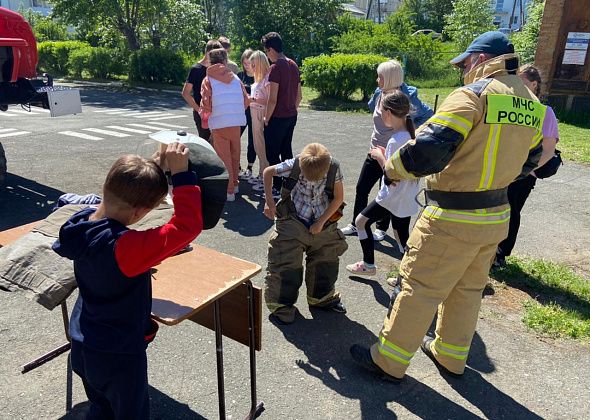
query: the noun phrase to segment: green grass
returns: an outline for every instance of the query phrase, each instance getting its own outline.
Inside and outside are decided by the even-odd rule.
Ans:
[[[554,337],[567,337],[576,339],[586,342],[590,341],[590,281],[576,274],[566,266],[543,260],[513,257],[509,257],[505,268],[493,271],[491,277],[509,286],[517,288],[527,293],[531,298],[526,300],[523,304],[525,312],[523,321],[527,327],[542,334]]]
[[[562,157],[568,160],[590,164],[590,128],[579,125],[580,126],[564,123],[559,123],[560,142],[558,143],[557,148],[562,151]]]
[[[308,106],[312,109],[336,111],[357,112],[362,112],[369,113],[367,106],[367,101],[363,100],[362,95],[358,92],[352,95],[349,100],[345,100],[321,97],[317,91],[309,87],[303,85],[302,90],[302,103]],[[438,105],[455,89],[454,87],[432,88],[423,88],[418,87],[420,99],[432,107],[434,107],[436,95],[439,94]]]

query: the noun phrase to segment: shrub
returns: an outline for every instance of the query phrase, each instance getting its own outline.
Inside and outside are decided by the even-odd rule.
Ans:
[[[118,50],[104,47],[91,47],[87,47],[78,49],[73,51],[70,55],[68,65],[70,75],[77,77],[81,77],[84,71],[88,73],[92,78],[106,79],[113,76],[123,74],[127,67],[127,63],[123,53]]]
[[[89,45],[88,47],[76,49],[70,53],[68,61],[68,66],[69,72],[72,76],[77,77],[82,77],[82,72],[87,69],[87,66],[92,49]]]
[[[39,62],[38,66],[40,70],[52,73],[58,75],[64,75],[68,74],[69,58],[73,51],[81,49],[88,48],[89,44],[79,41],[46,41],[38,44],[38,50]]]
[[[527,5],[528,13],[528,18],[521,31],[513,34],[512,39],[515,49],[519,53],[522,64],[534,61],[539,34],[544,10],[545,2],[540,0],[534,0]]]
[[[92,77],[104,79],[117,75],[123,74],[125,71],[128,65],[126,58],[120,50],[112,49],[104,47],[91,48],[87,69]]]
[[[129,76],[130,80],[154,83],[159,83],[180,84],[184,79],[188,70],[185,66],[183,57],[179,54],[173,51],[156,48],[146,48],[132,54],[129,65]]]
[[[387,60],[385,56],[356,54],[335,54],[331,56],[323,55],[307,58],[303,61],[302,74],[303,79],[307,85],[317,90],[322,96],[347,99],[357,90],[361,91],[365,100],[376,88],[376,70],[378,65]]]
[[[440,60],[440,54],[444,48],[444,44],[426,35],[411,36],[415,28],[408,14],[401,10],[387,17],[384,24],[376,24],[370,21],[364,21],[360,23],[348,22],[345,18],[339,21],[346,31],[332,38],[334,52],[349,54],[375,54],[395,58],[404,63],[405,70],[408,76],[421,79],[438,78],[441,67]]]

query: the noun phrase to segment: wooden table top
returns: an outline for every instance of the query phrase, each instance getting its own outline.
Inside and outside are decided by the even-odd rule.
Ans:
[[[242,284],[261,271],[261,266],[199,245],[192,244],[192,250],[169,258],[154,268],[152,280],[152,314],[155,319],[167,325],[174,325],[190,317],[209,304]]]
[[[169,325],[174,325],[190,317],[215,300],[236,288],[261,271],[261,266],[199,245],[192,244],[192,250],[169,258],[153,269],[152,282],[152,314],[155,319],[162,323]],[[32,230],[39,221],[0,232],[0,246],[5,246]]]

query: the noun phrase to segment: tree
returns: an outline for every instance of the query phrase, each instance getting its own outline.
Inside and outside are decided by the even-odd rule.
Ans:
[[[271,2],[263,0],[232,0],[231,5],[231,20],[230,33],[236,44],[242,47],[251,47],[260,48],[260,40],[263,35],[271,31],[275,31],[281,34],[284,42],[285,53],[299,61],[308,56],[329,51],[329,38],[336,33],[336,24],[338,16],[342,13],[341,0],[276,0]]]
[[[140,48],[139,30],[140,20],[146,0],[53,0],[54,10],[54,14],[73,26],[82,26],[86,28],[90,28],[98,26],[103,26],[109,28],[115,28],[123,35],[126,40],[128,48],[133,51]]]
[[[453,7],[453,0],[425,0],[425,11],[428,23],[426,24],[429,29],[432,29],[438,32],[442,32],[445,24],[445,15],[452,11]]]
[[[398,10],[398,12],[407,13],[410,17],[414,24],[418,29],[424,29],[428,28],[427,10],[426,6],[428,0],[404,0],[402,4]]]
[[[528,6],[528,18],[525,24],[522,28],[520,32],[515,33],[512,37],[516,52],[519,53],[522,63],[532,62],[535,56],[540,29],[544,10],[545,2],[544,0],[533,0]]]
[[[444,24],[444,16],[452,10],[452,4],[453,0],[404,0],[401,6],[398,10],[408,12],[417,29],[432,29],[438,32],[442,32]]]
[[[195,52],[195,47],[203,43],[209,34],[204,30],[207,25],[204,13],[201,6],[192,0],[151,0],[146,3],[146,9],[144,13],[144,20],[152,23],[144,28],[142,32],[146,32],[152,45],[156,48],[164,47],[169,49],[191,53]]]
[[[51,15],[45,16],[38,12],[33,11],[31,8],[27,10],[19,10],[19,12],[29,23],[34,33],[37,42],[50,41],[62,41],[68,39],[67,26],[52,17]]]
[[[453,9],[451,13],[445,16],[446,25],[444,28],[445,33],[458,45],[456,46],[463,52],[473,40],[477,36],[487,31],[495,29],[493,22],[494,15],[491,0],[453,0]]]
[[[206,23],[202,8],[195,0],[54,0],[54,13],[59,16],[67,23],[77,28],[79,35],[88,40],[92,45],[98,44],[112,46],[118,45],[117,34],[124,39],[128,50],[137,51],[143,43],[148,42],[157,48],[164,46],[171,49],[189,52],[194,51],[194,47],[202,42],[206,37],[205,27]]]

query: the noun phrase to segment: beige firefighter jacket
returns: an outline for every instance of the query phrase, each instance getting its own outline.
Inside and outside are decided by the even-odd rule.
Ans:
[[[542,127],[546,109],[516,75],[518,60],[515,54],[506,54],[489,60],[472,69],[465,77],[466,85],[452,92],[433,116],[417,130],[416,138],[400,148],[388,161],[385,167],[386,176],[391,179],[406,179],[426,176],[426,189],[449,192],[477,192],[503,189],[519,176],[527,174],[535,168],[541,153]]]

